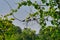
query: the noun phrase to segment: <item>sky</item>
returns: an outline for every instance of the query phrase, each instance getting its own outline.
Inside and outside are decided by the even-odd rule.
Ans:
[[[21,19],[21,20],[27,17],[26,17],[31,11],[32,13],[36,11],[34,8],[34,7],[31,6],[31,7],[28,7],[28,6],[22,6],[21,9],[18,10],[18,12],[16,14],[14,14],[17,18]],[[0,0],[0,14],[5,15],[10,12],[10,9],[8,5],[4,0]],[[28,23],[28,27],[31,28],[32,30],[36,30],[36,33],[38,33],[40,29],[40,25],[36,21],[32,21]],[[7,0],[10,5],[13,9],[17,8],[18,5],[16,4],[17,2],[21,2],[21,0]],[[13,23],[15,25],[21,27],[22,29],[27,26],[25,25],[26,23],[25,22],[24,23],[17,20],[14,20]],[[51,23],[50,22],[47,22],[47,25],[51,25]],[[39,0],[38,3],[41,4]],[[32,1],[33,3],[35,0]],[[48,18],[51,19],[51,17]],[[32,10],[33,8],[34,10]],[[31,10],[32,10],[32,11]],[[12,16],[11,16],[12,17]]]

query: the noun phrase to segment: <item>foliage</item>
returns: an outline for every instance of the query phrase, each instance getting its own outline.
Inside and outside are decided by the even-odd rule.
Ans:
[[[47,27],[42,30],[41,29],[39,34],[40,36],[39,35],[40,40],[60,40],[59,36],[60,38],[60,27],[55,27],[49,26]]]
[[[15,36],[15,35],[17,36],[16,34],[18,33],[19,35],[22,32],[21,29],[19,27],[12,24],[12,21],[4,18],[0,18],[0,38],[1,40],[5,40],[6,39],[6,40],[9,40],[9,39],[11,40],[9,37]],[[14,39],[16,39],[14,38]],[[9,38],[9,39],[8,39]]]
[[[59,22],[60,18],[60,0],[48,0],[49,1],[47,4],[47,0],[42,0],[41,0],[42,4],[43,4],[45,5],[41,5],[36,2],[38,1],[33,2],[35,3],[31,2],[31,0],[27,0],[25,1],[24,1],[17,3],[18,5],[17,9],[12,9],[10,13],[10,14],[5,15],[4,18],[0,18],[0,40],[6,40],[4,39],[9,40],[60,40],[60,20]],[[9,21],[7,17],[11,15],[13,15],[13,13],[17,12],[21,7],[22,5],[27,6],[31,6],[31,5],[38,11],[33,14],[29,14],[29,17],[31,18],[35,18],[33,19],[39,22],[38,23],[38,24],[42,25],[41,26],[40,30],[38,34],[39,35],[35,34],[35,33],[36,32],[28,28],[26,28],[23,30],[22,30],[18,27],[14,25],[13,25],[11,20],[14,20],[14,18],[10,18],[12,19],[10,20]],[[46,24],[47,26],[46,21],[49,21],[48,19],[49,17],[48,16],[52,17],[54,19],[49,22],[52,22],[50,23],[54,26],[48,26],[47,28]],[[44,11],[45,9],[45,6],[49,7],[47,11]],[[39,21],[38,21],[37,16],[39,15]],[[40,7],[43,6],[44,6],[44,7]],[[29,21],[28,19],[27,21]],[[57,7],[56,8],[56,6],[57,6]],[[57,12],[57,10],[58,10],[58,11]],[[46,17],[48,18],[45,18]],[[31,21],[32,20],[30,20],[30,21]]]
[[[25,28],[22,32],[20,37],[21,39],[19,40],[35,40],[35,31],[34,31],[29,28]]]

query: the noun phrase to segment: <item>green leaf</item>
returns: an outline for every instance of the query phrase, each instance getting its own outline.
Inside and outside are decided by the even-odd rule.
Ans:
[[[19,8],[23,5],[20,3],[18,3],[18,5],[17,9],[21,9]]]
[[[47,6],[49,6],[49,3],[46,3]]]
[[[13,18],[9,19],[12,20],[16,20]]]
[[[24,0],[21,4],[26,6],[27,4],[26,0],[25,2]]]
[[[44,3],[48,0],[41,0],[42,2],[43,3]]]
[[[28,7],[29,6],[33,5],[31,4],[33,3],[29,0],[27,2]]]

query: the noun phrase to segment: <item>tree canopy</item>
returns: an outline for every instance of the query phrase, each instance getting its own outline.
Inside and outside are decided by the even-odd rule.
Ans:
[[[60,40],[60,0],[41,0],[42,4],[38,4],[36,0],[34,3],[30,0],[25,0],[27,1],[22,0],[24,1],[18,3],[17,2],[18,6],[16,9],[12,9],[10,13],[4,16],[4,18],[1,17],[0,20],[0,40]],[[21,7],[22,6],[24,5],[25,6],[33,6],[37,11],[36,12],[32,14],[32,13],[29,14],[29,18],[28,16],[25,20],[22,20],[22,21],[23,23],[26,19],[26,22],[32,21],[31,18],[33,19],[34,22],[34,20],[41,26],[40,30],[38,34],[35,33],[35,31],[30,29],[31,28],[26,28],[22,30],[22,29],[17,26],[16,27],[13,23],[12,25],[12,20],[16,19],[20,21],[21,21],[21,20],[20,20],[15,17],[14,16],[13,14],[18,11]],[[52,25],[53,26],[47,26],[47,25],[46,21],[50,21]],[[11,15],[15,18],[11,18],[9,21],[8,16],[12,16]],[[47,19],[50,17],[54,19],[51,20]],[[46,6],[49,7],[47,11],[47,8],[45,8]],[[36,17],[39,16],[39,18]],[[43,6],[43,7],[42,8],[42,6]]]

